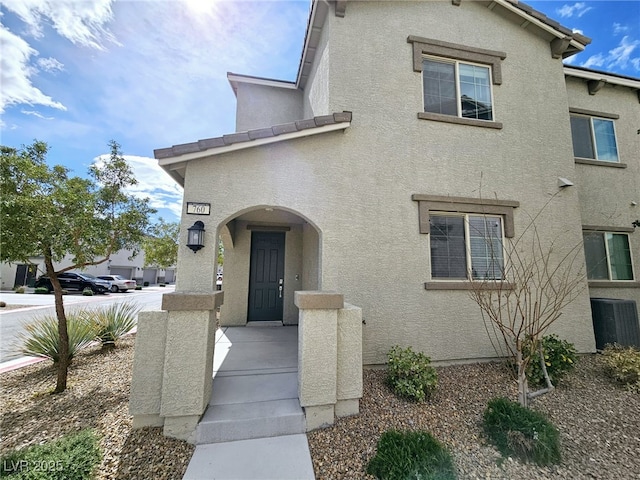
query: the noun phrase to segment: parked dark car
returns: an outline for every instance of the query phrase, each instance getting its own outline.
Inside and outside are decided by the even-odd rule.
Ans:
[[[97,278],[92,275],[84,273],[69,272],[65,272],[58,275],[58,279],[63,290],[72,291],[82,291],[87,288],[91,289],[94,293],[107,293],[111,288],[111,282]],[[49,277],[45,276],[41,276],[35,283],[35,288],[42,287],[47,288],[49,292],[54,291]]]

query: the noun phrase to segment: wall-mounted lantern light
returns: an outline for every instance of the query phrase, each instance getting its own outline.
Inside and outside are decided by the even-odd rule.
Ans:
[[[205,233],[204,224],[202,221],[196,221],[193,226],[188,228],[187,247],[193,250],[194,253],[204,247],[204,231]]]

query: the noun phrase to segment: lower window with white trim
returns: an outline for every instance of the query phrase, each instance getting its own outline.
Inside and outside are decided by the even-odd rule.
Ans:
[[[600,232],[588,231],[590,232],[583,232],[585,255],[587,268],[587,279],[592,280],[634,280],[629,238],[628,234],[624,233]]]
[[[430,233],[431,275],[432,280],[502,280],[504,276],[504,237],[503,220],[501,216],[493,216],[470,214],[434,213],[429,215]]]

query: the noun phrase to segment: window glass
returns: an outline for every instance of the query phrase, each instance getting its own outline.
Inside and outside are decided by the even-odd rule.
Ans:
[[[469,278],[481,280],[503,278],[503,269],[504,265],[503,248],[502,218],[496,216],[488,217],[477,215],[459,215],[455,216],[433,215],[430,218],[431,267],[433,279],[455,279],[460,280]]]
[[[593,280],[633,280],[633,272],[628,234],[622,234],[603,232],[591,232],[583,234],[588,279]]]
[[[484,280],[487,279],[499,279],[503,278],[503,253],[501,217],[469,216],[469,226],[468,230],[472,271],[472,278]]]
[[[423,68],[425,108],[426,112],[438,113],[450,115],[457,115],[457,108],[455,78],[455,65],[452,63],[441,62],[425,59],[423,62]]]
[[[594,118],[593,120],[592,118],[597,150],[597,159],[605,161],[618,161],[618,156],[614,128],[613,122],[614,121]]]
[[[570,117],[574,155],[575,157],[616,162],[618,161],[618,154],[615,133],[614,124],[612,120],[573,115]]]
[[[431,266],[433,278],[465,279],[467,274],[466,251],[464,233],[464,217],[460,216],[446,217],[448,216],[433,216],[430,218],[431,252]]]
[[[590,128],[590,122],[589,117],[571,116],[571,127],[573,143],[574,155],[575,157],[595,159]]]
[[[631,257],[628,238],[628,235],[624,234],[616,234],[606,233],[611,270],[611,280],[633,280],[633,275],[631,261]]]
[[[448,115],[486,120],[493,120],[490,78],[490,72],[488,67],[455,62],[440,61],[431,58],[423,60],[423,81],[425,112],[438,113]]]
[[[597,280],[608,280],[608,270],[606,254],[606,250],[602,233],[584,233],[583,235],[588,279]]]

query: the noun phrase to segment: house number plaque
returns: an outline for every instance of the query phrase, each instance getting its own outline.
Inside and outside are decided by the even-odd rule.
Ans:
[[[202,215],[210,215],[210,203],[205,203],[187,202],[187,214]]]

